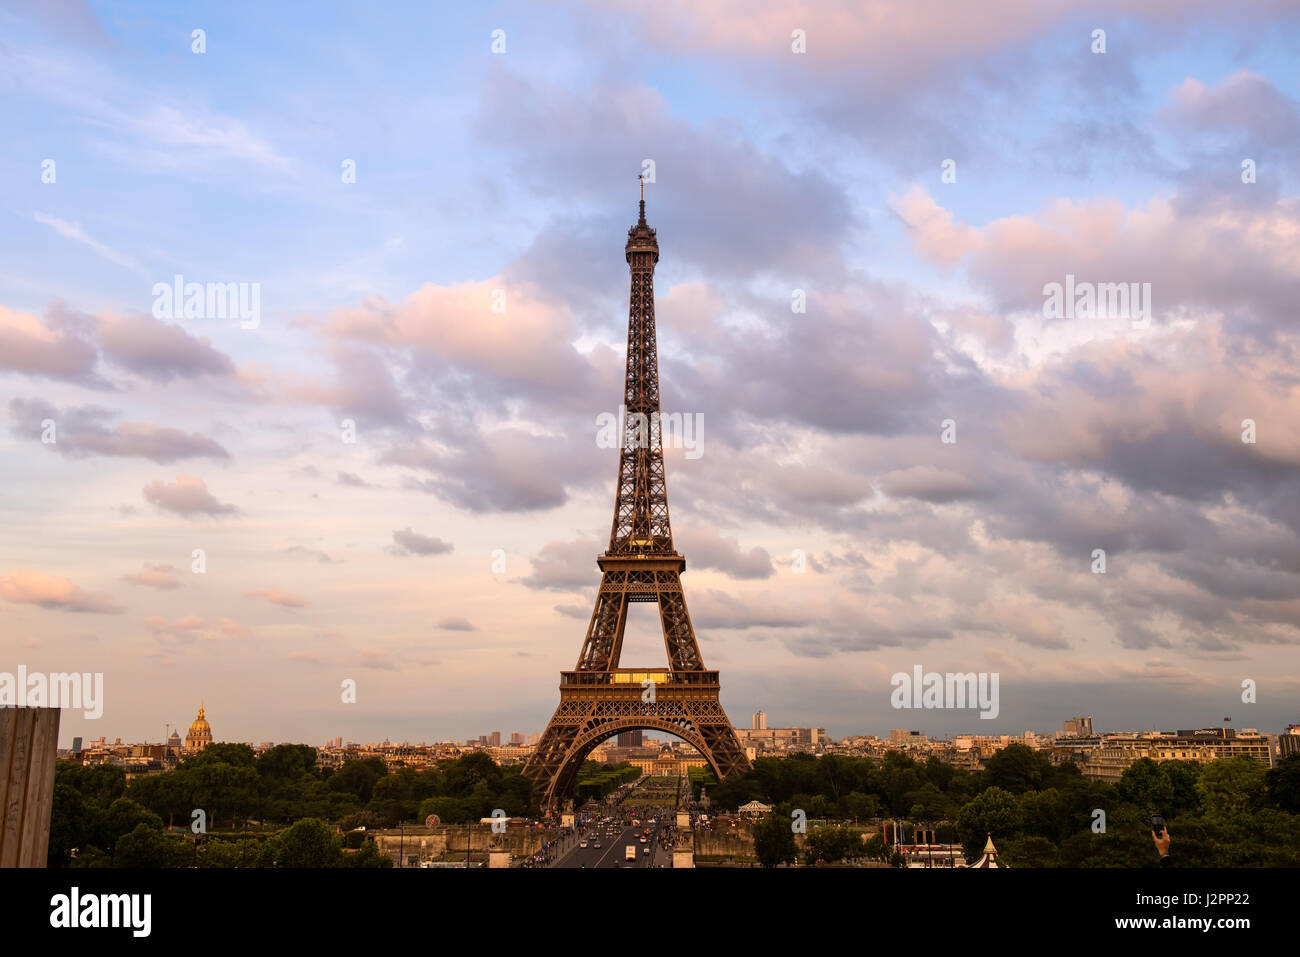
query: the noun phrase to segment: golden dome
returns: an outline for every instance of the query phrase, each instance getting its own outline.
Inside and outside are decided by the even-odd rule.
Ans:
[[[206,720],[204,708],[202,702],[195,721],[190,726],[185,741],[187,749],[201,749],[213,741],[210,723]]]

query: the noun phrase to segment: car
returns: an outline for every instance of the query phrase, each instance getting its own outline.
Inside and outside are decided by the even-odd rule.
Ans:
[[[651,849],[647,846],[647,847],[643,848],[642,853],[644,855],[648,855],[651,853]]]
[[[588,841],[584,840],[580,842],[580,848],[587,848],[588,846]]]
[[[644,844],[647,842],[647,838],[643,835],[639,838],[640,843]]]

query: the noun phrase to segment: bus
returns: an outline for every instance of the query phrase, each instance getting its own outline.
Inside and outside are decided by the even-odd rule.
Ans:
[[[625,861],[636,861],[636,849],[635,845],[627,845],[625,848]]]

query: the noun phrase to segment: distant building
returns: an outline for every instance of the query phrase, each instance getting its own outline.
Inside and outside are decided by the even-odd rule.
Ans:
[[[638,729],[619,733],[617,737],[617,746],[620,748],[639,748],[643,746],[644,735],[642,730]]]
[[[935,748],[930,753],[939,760],[956,767],[969,771],[976,771],[982,769],[982,757],[980,751],[974,748],[959,749],[955,748]]]
[[[487,742],[489,746],[496,747],[501,746],[501,732],[495,731],[491,733],[489,741]]]
[[[498,764],[513,764],[526,761],[534,749],[523,745],[511,745],[509,746],[497,746],[487,748],[487,754]]]
[[[1084,777],[1116,783],[1130,765],[1145,757],[1158,762],[1173,760],[1206,762],[1243,756],[1251,757],[1267,768],[1272,767],[1272,750],[1267,737],[1254,733],[1239,733],[1234,729],[1225,727],[1139,734],[1106,735],[1099,746],[1088,752],[1082,766]]]
[[[79,752],[83,750],[82,745],[83,739],[79,736],[73,738],[71,751],[75,752]]]
[[[525,742],[525,738],[523,734],[519,732],[514,732],[510,734],[509,744],[512,746],[522,746]]]
[[[1060,765],[1072,762],[1081,766],[1087,761],[1089,754],[1104,744],[1101,736],[1094,734],[1089,736],[1058,737],[1045,750],[1053,764]]]
[[[928,743],[928,737],[921,732],[902,729],[890,729],[890,745],[898,747],[904,747],[922,746]]]
[[[819,750],[829,743],[824,728],[765,728],[761,729],[734,729],[742,748],[754,748],[757,752],[770,751],[802,751]]]
[[[190,726],[185,741],[185,749],[191,751],[198,751],[213,743],[213,737],[210,725],[206,718],[202,702],[196,718]]]
[[[627,761],[647,775],[657,777],[679,777],[686,774],[691,767],[705,767],[707,763],[702,755],[675,754],[667,752],[658,752],[652,757],[627,757]]]
[[[752,730],[767,730],[767,718],[766,713],[760,710],[753,715],[752,726]]]
[[[1291,755],[1300,753],[1300,725],[1294,724],[1289,724],[1286,731],[1279,735],[1279,757],[1283,759]]]
[[[1089,737],[1093,735],[1092,720],[1092,716],[1077,716],[1065,721],[1063,728],[1063,735],[1069,737]]]

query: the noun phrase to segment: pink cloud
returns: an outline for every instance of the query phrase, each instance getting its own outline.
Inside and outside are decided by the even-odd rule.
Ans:
[[[22,604],[34,604],[47,609],[74,612],[103,613],[119,613],[123,610],[105,595],[86,592],[65,578],[40,572],[23,570],[0,576],[0,595],[10,602]]]
[[[97,352],[93,345],[67,331],[51,328],[35,316],[0,307],[0,369],[54,379],[92,384],[98,379],[95,373]]]
[[[175,576],[176,568],[168,564],[148,564],[139,572],[124,576],[122,580],[132,584],[156,588],[163,590],[171,590],[181,587],[181,583]]]
[[[154,480],[143,488],[142,493],[146,500],[167,511],[186,516],[199,514],[216,515],[232,513],[236,511],[234,507],[220,502],[209,492],[203,480],[193,476],[179,475],[173,484],[160,480]]]
[[[323,331],[333,339],[404,349],[439,357],[463,369],[513,383],[570,389],[575,381],[585,381],[589,373],[588,365],[570,344],[578,332],[568,312],[545,301],[526,286],[496,279],[445,286],[425,284],[395,305],[378,298],[332,313]],[[293,387],[296,394],[311,398],[314,388],[307,384]]]
[[[246,597],[259,597],[264,598],[268,601],[285,607],[296,608],[307,606],[307,601],[295,594],[277,588],[253,590],[245,593]]]

